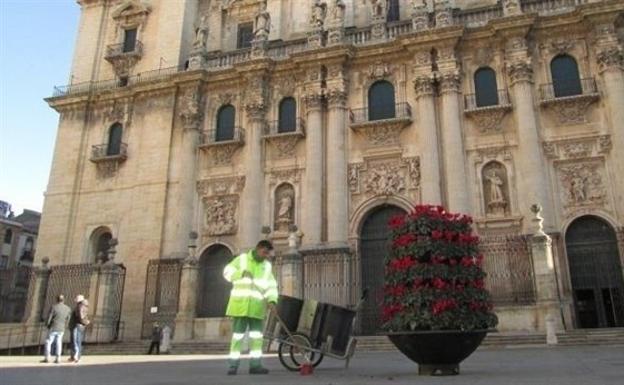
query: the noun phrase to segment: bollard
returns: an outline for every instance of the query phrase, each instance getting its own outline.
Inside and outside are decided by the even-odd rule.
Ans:
[[[548,345],[554,345],[558,344],[558,341],[556,333],[555,322],[555,317],[551,315],[547,315],[549,316],[546,316],[546,340]]]

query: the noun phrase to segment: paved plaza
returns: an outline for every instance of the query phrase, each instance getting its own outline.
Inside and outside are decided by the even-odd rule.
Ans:
[[[226,362],[224,356],[87,356],[79,365],[69,364],[38,364],[39,357],[0,357],[0,385],[89,385],[205,385],[238,384],[323,384],[327,385],[354,384],[417,384],[510,385],[524,384],[539,385],[614,385],[624,383],[624,346],[586,346],[580,347],[494,349],[479,350],[462,364],[460,376],[448,377],[428,377],[416,375],[416,366],[397,352],[363,353],[356,354],[350,368],[345,370],[342,362],[326,358],[312,376],[303,377],[282,368],[276,357],[266,358],[266,365],[272,370],[268,376],[248,376],[246,364],[242,366],[238,376],[230,377],[225,375]]]

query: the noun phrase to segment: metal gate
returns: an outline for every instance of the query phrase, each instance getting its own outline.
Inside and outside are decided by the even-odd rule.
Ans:
[[[592,216],[586,216],[573,221],[566,233],[566,248],[569,264],[576,315],[577,326],[581,328],[614,327],[624,327],[624,282],[615,232],[610,225],[600,218]]]
[[[368,296],[360,314],[360,334],[375,334],[381,326],[380,307],[383,300],[383,294],[385,258],[389,252],[390,231],[388,227],[388,222],[390,218],[398,214],[405,214],[403,210],[395,206],[385,205],[373,210],[365,219],[361,231],[360,240],[361,278],[362,289],[368,289]]]
[[[97,308],[94,297],[92,299],[90,293],[92,278],[97,272],[97,266],[93,264],[74,264],[70,265],[58,265],[51,268],[42,315],[43,320],[48,315],[51,308],[56,302],[59,295],[63,294],[65,298],[65,304],[73,307],[74,299],[80,293],[90,300],[90,308]]]
[[[142,332],[142,338],[148,338],[151,336],[152,326],[154,322],[158,322],[161,327],[168,325],[173,332],[174,329],[175,319],[178,309],[180,283],[183,259],[158,259],[148,261]]]
[[[34,283],[35,275],[32,267],[20,266],[7,269],[0,269],[0,322],[4,322],[13,323],[22,322],[27,308],[31,300],[28,296],[30,291],[29,288]]]

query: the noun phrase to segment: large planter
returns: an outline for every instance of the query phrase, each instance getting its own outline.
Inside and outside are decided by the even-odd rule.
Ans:
[[[442,331],[422,331],[389,333],[388,338],[406,357],[419,364],[419,375],[454,375],[459,374],[459,364],[477,349],[487,334],[488,330],[466,331],[459,331],[446,330]]]

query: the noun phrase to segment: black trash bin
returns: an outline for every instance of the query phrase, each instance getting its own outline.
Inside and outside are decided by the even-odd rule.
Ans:
[[[277,310],[278,314],[283,322],[290,332],[295,332],[297,329],[302,308],[303,304],[303,300],[297,298],[284,295],[280,295],[278,299]],[[280,337],[285,338],[287,334],[284,330],[280,328]]]
[[[355,318],[356,312],[339,306],[325,303],[319,303],[317,309],[310,337],[314,348],[320,348],[327,340],[328,335],[332,337],[332,345],[329,350],[334,354],[339,355],[344,355],[346,351],[352,332],[353,319]]]

